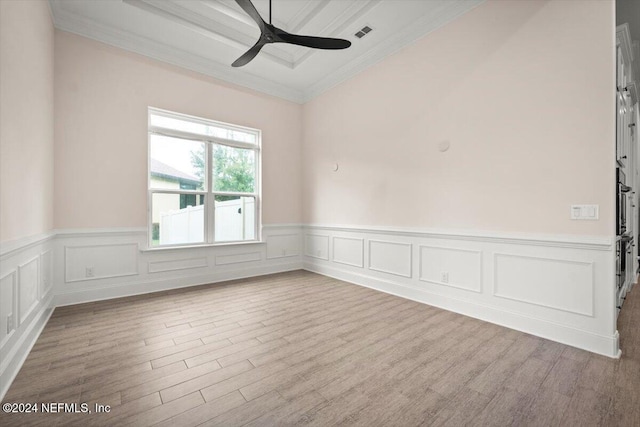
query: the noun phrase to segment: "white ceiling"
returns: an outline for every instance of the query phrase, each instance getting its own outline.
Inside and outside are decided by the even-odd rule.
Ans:
[[[334,51],[319,50],[284,44],[267,44],[252,62],[242,68],[232,68],[230,64],[254,44],[260,33],[255,22],[232,0],[50,0],[55,28],[71,32],[269,94],[302,103],[345,80],[424,35],[438,28],[480,4],[485,0],[272,0],[272,23],[286,31],[299,34],[344,38],[352,42],[350,49]],[[253,0],[255,7],[268,23],[268,0]],[[360,40],[353,35],[367,24],[374,30]]]

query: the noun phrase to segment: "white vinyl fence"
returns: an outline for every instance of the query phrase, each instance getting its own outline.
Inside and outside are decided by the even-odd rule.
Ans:
[[[255,239],[255,199],[251,197],[244,197],[239,199],[215,202],[215,241],[232,241],[251,240]],[[172,210],[160,213],[159,245],[187,243],[200,243],[204,241],[204,206],[194,206],[178,210]]]
[[[204,206],[200,205],[195,207],[191,206],[178,210],[172,210],[160,213],[160,227],[159,244],[163,245],[170,244],[204,242]]]

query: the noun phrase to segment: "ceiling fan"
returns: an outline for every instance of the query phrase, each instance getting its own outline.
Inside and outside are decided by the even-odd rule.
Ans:
[[[260,37],[256,44],[235,61],[232,64],[233,67],[240,67],[246,65],[257,55],[264,45],[271,43],[286,43],[319,49],[328,49],[333,50],[349,48],[352,42],[342,39],[308,36],[292,34],[276,27],[271,24],[271,0],[269,0],[269,23],[266,23],[259,14],[250,0],[235,0],[238,5],[256,22],[261,31]]]

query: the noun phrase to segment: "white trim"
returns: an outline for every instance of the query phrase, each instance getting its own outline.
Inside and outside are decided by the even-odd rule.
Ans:
[[[310,257],[323,260],[328,261],[330,257],[329,254],[329,244],[330,238],[328,235],[316,234],[305,233],[304,236],[304,252],[303,250],[304,255]],[[326,239],[326,257],[320,255],[308,253],[307,248],[308,250],[307,237],[318,237]]]
[[[409,228],[382,226],[361,226],[339,225],[306,224],[302,227],[307,230],[324,230],[367,233],[416,237],[421,237],[462,240],[491,241],[497,243],[502,243],[557,247],[595,250],[608,251],[612,249],[614,237],[573,235],[554,235],[500,232],[492,231],[466,230]]]
[[[19,264],[17,269],[18,285],[18,322],[16,326],[20,327],[29,317],[38,305],[40,298],[40,256],[39,254]],[[35,297],[33,302],[23,312],[21,304],[21,299],[23,290],[22,287],[22,280],[23,276],[22,269],[35,262],[36,275],[35,284]]]
[[[285,233],[283,234],[269,234],[265,237],[265,241],[268,249],[268,242],[270,238],[287,237],[291,237],[295,239],[301,238],[301,233]],[[269,256],[269,252],[267,249],[266,256],[266,260],[285,258],[296,257],[300,257],[300,249],[298,244],[298,251],[294,253],[287,254],[286,251],[283,255]],[[283,229],[284,227],[281,228],[277,227],[273,227],[274,230]],[[293,227],[285,227],[287,228],[291,228]]]
[[[366,275],[319,264],[304,262],[304,269],[313,272],[335,278],[397,296],[433,306],[531,334],[613,358],[620,358],[621,352],[618,348],[618,332],[610,336],[597,334],[515,312],[480,303],[433,293],[422,289],[418,289]]]
[[[42,289],[42,293],[38,296],[40,300],[49,293],[53,287],[54,281],[53,272],[54,268],[54,264],[53,249],[46,249],[40,253],[40,277]],[[44,270],[44,262],[45,256],[49,256],[49,263],[50,263],[48,272]],[[45,289],[44,278],[48,275],[49,282]]]
[[[338,278],[437,306],[588,350],[613,357],[618,354],[617,341],[612,338],[615,331],[614,247],[610,243],[614,239],[585,237],[549,236],[441,230],[394,229],[383,227],[358,227],[303,225],[302,230],[307,233],[321,233],[330,236],[361,238],[369,242],[368,269],[360,271],[333,261],[320,261],[308,256],[303,257],[305,269],[331,275]],[[518,270],[510,269],[508,282],[501,282],[501,286],[514,286],[514,296],[526,296],[532,291],[535,301],[506,297],[499,291],[497,296],[491,286],[499,272],[495,267],[494,253],[559,262],[557,271],[567,279],[559,285],[567,285],[560,293],[548,286],[540,288],[539,293],[530,289],[538,278],[544,279],[544,272],[529,278],[518,278]],[[425,280],[421,259],[426,247],[478,254],[471,266],[466,263],[434,266],[429,280]],[[371,258],[371,246],[376,242],[400,245],[411,248],[411,252],[383,254],[394,256],[391,260],[381,259],[382,264],[378,265]],[[440,282],[433,276],[438,270],[454,272],[482,285],[473,289]],[[523,289],[511,281],[529,279]],[[358,256],[355,245],[347,255],[352,259]],[[574,295],[573,290],[591,292],[587,294]],[[579,268],[580,276],[575,276],[574,268]],[[443,263],[454,262],[443,259]]]
[[[11,331],[0,342],[0,349],[3,349],[5,345],[10,339],[14,334],[18,328],[18,284],[17,271],[18,270],[14,269],[9,272],[0,278],[0,283],[8,277],[11,277],[12,299],[11,304],[12,308],[11,317],[12,317],[13,327]]]
[[[369,239],[368,250],[368,263],[367,267],[369,270],[381,272],[392,275],[408,278],[412,278],[413,266],[413,245],[410,243],[390,241],[386,241],[373,239]],[[409,274],[404,274],[388,270],[377,268],[372,267],[372,257],[371,255],[372,243],[386,244],[409,247]]]
[[[479,293],[483,293],[483,257],[482,251],[451,247],[427,245],[418,245],[418,257],[419,261],[418,268],[418,280],[423,282],[436,284],[441,286],[452,287],[463,290]],[[479,285],[478,288],[470,288],[450,282],[445,282],[433,280],[430,280],[423,278],[423,272],[422,253],[423,248],[463,252],[471,253],[479,255],[480,264],[477,272],[479,281]]]
[[[261,238],[261,185],[262,131],[258,129],[224,122],[216,120],[148,106],[147,111],[147,126],[148,130],[147,147],[148,168],[147,173],[148,192],[147,203],[147,222],[148,232],[146,250],[152,250],[162,248],[171,248],[247,242],[259,242]],[[204,190],[193,190],[152,188],[150,163],[151,159],[151,135],[167,136],[180,139],[202,142],[204,150],[204,171],[203,184]],[[153,198],[154,194],[173,194],[177,195],[188,194],[204,196],[203,241],[168,244],[153,246],[152,242],[153,216]],[[252,151],[254,158],[253,173],[254,185],[253,192],[218,191],[214,188],[213,169],[213,154],[214,146],[230,147],[240,150]],[[234,241],[217,241],[215,233],[215,200],[216,196],[230,196],[242,198],[252,198],[254,202],[254,239],[246,239]],[[166,127],[151,125],[152,117],[163,118],[185,123],[189,123],[226,131],[228,136],[229,131],[253,136],[254,142],[245,142]]]
[[[306,88],[302,93],[302,104],[306,103],[317,97],[323,93],[348,80],[370,67],[382,61],[386,58],[408,46],[425,36],[482,4],[486,0],[448,0],[443,9],[445,13],[438,14],[438,19],[434,20],[432,14],[428,14],[406,27],[403,31],[399,32],[379,45],[375,50],[371,50],[327,75],[327,76]]]
[[[493,258],[494,272],[498,271],[497,263],[499,257],[507,257],[525,259],[540,260],[554,262],[560,262],[570,264],[576,264],[589,266],[591,271],[591,284],[590,289],[592,297],[591,312],[583,312],[564,308],[559,305],[544,304],[511,296],[504,295],[497,292],[497,275],[494,275],[491,292],[493,296],[523,303],[536,305],[538,306],[580,315],[590,317],[594,317],[594,295],[595,291],[594,270],[594,262],[586,262],[567,259],[554,258],[514,254],[509,253],[493,252]]]
[[[139,243],[107,243],[103,244],[79,245],[73,245],[65,246],[64,257],[64,279],[65,283],[83,282],[93,280],[139,275],[139,262],[138,258],[139,248]],[[103,275],[99,276],[85,277],[77,279],[69,279],[69,250],[72,249],[95,248],[106,247],[118,247],[121,246],[135,246],[136,261],[135,262],[135,271],[132,271],[124,273]]]
[[[339,236],[332,236],[332,261],[341,264],[348,265],[360,268],[364,268],[364,238],[358,238]],[[335,247],[336,239],[345,240],[351,240],[361,242],[360,263],[352,263],[344,261],[337,260],[335,256]]]
[[[297,103],[303,103],[304,97],[303,92],[254,74],[247,72],[239,72],[228,65],[155,41],[143,36],[106,26],[94,20],[63,10],[58,1],[51,1],[55,28],[100,42],[182,68],[198,72],[219,80],[240,86],[236,89],[248,88],[269,95]]]
[[[44,243],[56,237],[57,231],[53,230],[45,233],[38,234],[11,240],[0,242],[0,259],[3,259],[15,254],[17,252],[26,250],[31,247]]]
[[[167,272],[172,271],[187,270],[208,267],[208,257],[200,257],[198,258],[186,258],[167,260],[152,261],[148,262],[148,268],[147,272],[150,274]]]
[[[231,254],[217,255],[215,257],[215,265],[219,266],[252,262],[261,261],[262,259],[261,252],[250,252],[246,253]]]
[[[448,0],[440,9],[436,20],[429,14],[417,20],[372,50],[356,58],[304,89],[299,90],[251,73],[246,70],[239,71],[225,64],[150,39],[127,31],[107,26],[89,18],[65,10],[60,1],[50,0],[55,28],[82,36],[151,58],[210,76],[217,79],[300,104],[305,103],[354,76],[473,9],[486,0]],[[378,5],[378,1],[364,2],[360,11],[355,5],[349,10],[357,19],[361,13]],[[292,68],[302,63],[313,53],[305,52],[296,57],[286,68]],[[347,19],[336,27],[335,31],[345,28],[354,21]],[[281,63],[282,59],[272,55],[269,59]]]
[[[267,242],[256,240],[252,240],[248,241],[240,241],[222,242],[214,243],[192,244],[185,244],[167,245],[149,248],[142,246],[138,249],[142,253],[147,253],[171,251],[175,250],[192,249],[210,248],[223,247],[238,246],[251,245],[263,245]]]
[[[42,305],[42,308],[39,314],[33,318],[26,330],[22,333],[18,341],[11,349],[2,360],[0,366],[0,400],[3,400],[12,383],[17,375],[47,323],[54,310],[53,308],[49,308],[52,298],[47,299],[47,303]]]
[[[56,307],[111,299],[181,288],[211,284],[227,281],[302,269],[302,264],[300,260],[291,262],[221,271],[179,278],[170,278],[158,280],[149,280],[133,281],[112,286],[93,287],[89,289],[61,292],[57,293],[54,297],[54,306]]]

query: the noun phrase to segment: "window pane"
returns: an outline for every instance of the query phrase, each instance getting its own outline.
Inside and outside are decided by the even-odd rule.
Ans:
[[[226,196],[219,195],[215,197],[215,239],[217,242],[251,240],[255,240],[256,236],[255,223],[255,216],[256,210],[254,197]]]
[[[229,129],[219,126],[175,118],[166,117],[161,115],[151,114],[150,119],[150,126],[166,128],[206,136],[210,136],[248,143],[256,143],[256,134],[236,129]]]
[[[204,243],[204,196],[200,195],[173,193],[169,194],[162,194],[154,193],[152,197],[152,246],[177,244]]]
[[[152,134],[150,134],[150,187],[154,189],[183,189],[204,190],[205,170],[205,143],[187,140]]]
[[[213,183],[214,191],[242,192],[251,193],[255,191],[255,150],[250,150],[218,145],[213,145]]]

